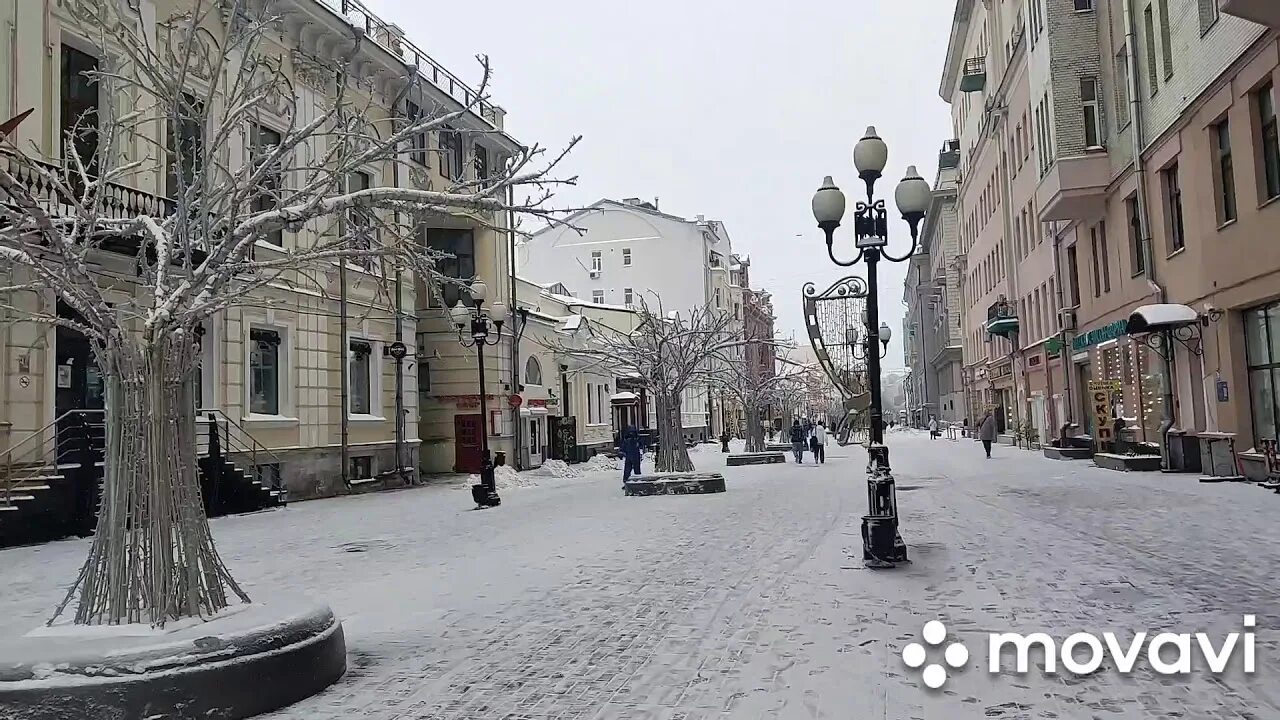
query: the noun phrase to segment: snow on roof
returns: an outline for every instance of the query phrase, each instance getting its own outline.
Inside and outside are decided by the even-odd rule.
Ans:
[[[548,293],[551,298],[568,306],[583,306],[611,310],[634,312],[634,308],[623,305],[618,305],[586,301],[575,297]]]
[[[627,391],[622,391],[611,396],[610,401],[626,401],[638,399],[638,397],[635,393]]]
[[[577,315],[572,315],[565,318],[563,323],[559,329],[560,331],[569,332],[575,332],[580,329],[586,320],[583,316]]]
[[[1189,306],[1180,304],[1165,303],[1145,305],[1138,308],[1129,316],[1126,328],[1127,334],[1142,334],[1194,324],[1199,321],[1199,314]]]

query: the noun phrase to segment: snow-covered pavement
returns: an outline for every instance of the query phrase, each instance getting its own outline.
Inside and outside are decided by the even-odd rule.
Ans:
[[[826,466],[749,466],[728,469],[729,491],[719,495],[623,498],[618,473],[593,472],[579,478],[538,477],[538,486],[504,489],[502,507],[474,512],[465,491],[436,487],[295,504],[285,510],[213,521],[221,552],[251,595],[267,597],[279,587],[327,601],[344,620],[350,656],[349,675],[326,693],[272,716],[272,720],[646,718],[928,718],[1280,718],[1280,578],[1280,497],[1249,485],[1200,485],[1194,476],[1113,473],[1001,446],[989,462],[973,441],[930,440],[925,434],[890,433],[903,533],[913,564],[889,571],[864,570],[860,561],[859,521],[867,502],[862,449],[830,447]],[[986,674],[978,636],[990,631],[1046,632],[1060,639],[1076,631],[1238,632],[1245,613],[1257,615],[1258,673],[1214,676],[1201,667],[1187,677],[1156,676],[1144,663],[1128,678],[1106,667],[1093,676]],[[0,639],[35,626],[56,602],[84,556],[86,541],[0,551]],[[934,618],[971,647],[970,662],[939,691],[928,691],[898,654]],[[700,470],[723,467],[722,455],[705,445],[694,457]]]

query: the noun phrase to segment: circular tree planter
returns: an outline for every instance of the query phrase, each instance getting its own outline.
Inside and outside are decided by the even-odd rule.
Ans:
[[[0,717],[10,720],[76,720],[95,718],[118,720],[237,720],[281,708],[318,693],[340,678],[346,670],[345,640],[341,624],[328,607],[306,600],[268,605],[253,604],[230,608],[211,620],[190,619],[173,622],[158,630],[144,625],[42,627],[16,640],[0,642]]]
[[[624,496],[634,496],[704,494],[726,492],[725,477],[719,473],[709,473],[689,472],[687,473],[669,473],[632,476],[624,485]]]

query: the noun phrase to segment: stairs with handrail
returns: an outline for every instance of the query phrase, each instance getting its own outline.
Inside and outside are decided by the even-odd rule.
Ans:
[[[95,527],[104,469],[105,413],[101,410],[72,410],[0,453],[0,547],[54,540],[70,535],[89,536]],[[222,412],[203,410],[197,418],[197,458],[203,503],[208,517],[256,511],[284,505],[288,495],[278,476],[279,458]]]

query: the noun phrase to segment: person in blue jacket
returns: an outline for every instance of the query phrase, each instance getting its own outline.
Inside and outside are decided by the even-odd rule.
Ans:
[[[620,447],[624,460],[623,482],[624,485],[632,474],[641,474],[642,443],[637,430],[632,426],[628,426],[622,436]]]

